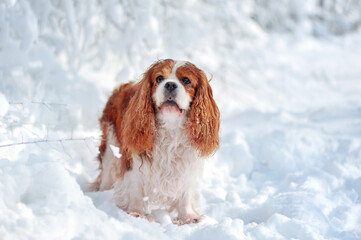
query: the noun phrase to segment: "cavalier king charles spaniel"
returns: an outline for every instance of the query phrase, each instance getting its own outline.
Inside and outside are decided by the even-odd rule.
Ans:
[[[197,182],[204,164],[204,158],[215,152],[219,146],[219,137],[220,115],[219,110],[213,98],[212,90],[204,72],[190,62],[176,61],[168,59],[155,62],[145,73],[141,81],[137,83],[132,82],[123,84],[112,93],[104,109],[100,122],[102,137],[99,149],[100,174],[93,185],[93,190],[108,190],[114,187],[114,198],[116,205],[131,215],[150,218],[150,211],[155,208],[164,208],[168,211],[178,215],[172,221],[179,224],[195,223],[200,220],[201,214],[197,208],[198,196],[196,190]]]

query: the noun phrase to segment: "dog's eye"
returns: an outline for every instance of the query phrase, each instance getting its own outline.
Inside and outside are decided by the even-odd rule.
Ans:
[[[161,75],[160,75],[156,77],[156,82],[159,83],[163,81],[164,79],[165,78]]]
[[[191,82],[189,78],[185,77],[184,76],[181,80],[184,85],[188,85],[192,83]]]

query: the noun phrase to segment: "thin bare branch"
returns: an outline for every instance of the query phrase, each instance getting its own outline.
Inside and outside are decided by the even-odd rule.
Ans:
[[[43,139],[31,141],[27,141],[23,142],[5,144],[0,145],[0,148],[4,147],[8,147],[20,145],[38,144],[41,143],[54,143],[58,142],[61,143],[71,141],[85,141],[89,139],[94,139],[93,137],[79,138],[74,138],[70,137],[72,138],[58,139],[51,140],[47,139]]]

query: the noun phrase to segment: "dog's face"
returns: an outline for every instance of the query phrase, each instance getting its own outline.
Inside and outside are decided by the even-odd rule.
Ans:
[[[161,115],[172,115],[180,117],[185,115],[186,112],[189,111],[192,101],[195,96],[196,89],[198,85],[198,78],[200,78],[199,71],[193,64],[181,61],[165,60],[166,61],[159,62],[152,67],[152,74],[151,78],[152,84],[152,98],[157,112]]]

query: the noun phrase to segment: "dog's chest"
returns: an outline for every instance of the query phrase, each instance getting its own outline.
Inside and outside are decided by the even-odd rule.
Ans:
[[[157,130],[154,149],[152,156],[151,163],[146,166],[149,177],[145,183],[144,193],[151,198],[149,199],[154,202],[168,202],[179,198],[179,196],[193,188],[198,177],[203,164],[202,160],[198,158],[197,151],[192,147],[188,138],[183,128],[171,129],[163,129],[161,128]]]
[[[171,165],[178,164],[182,164],[182,160],[189,158],[191,155],[195,155],[195,149],[191,145],[189,140],[183,128],[169,129],[159,128],[156,133],[155,146],[153,154],[153,163],[158,164]]]

